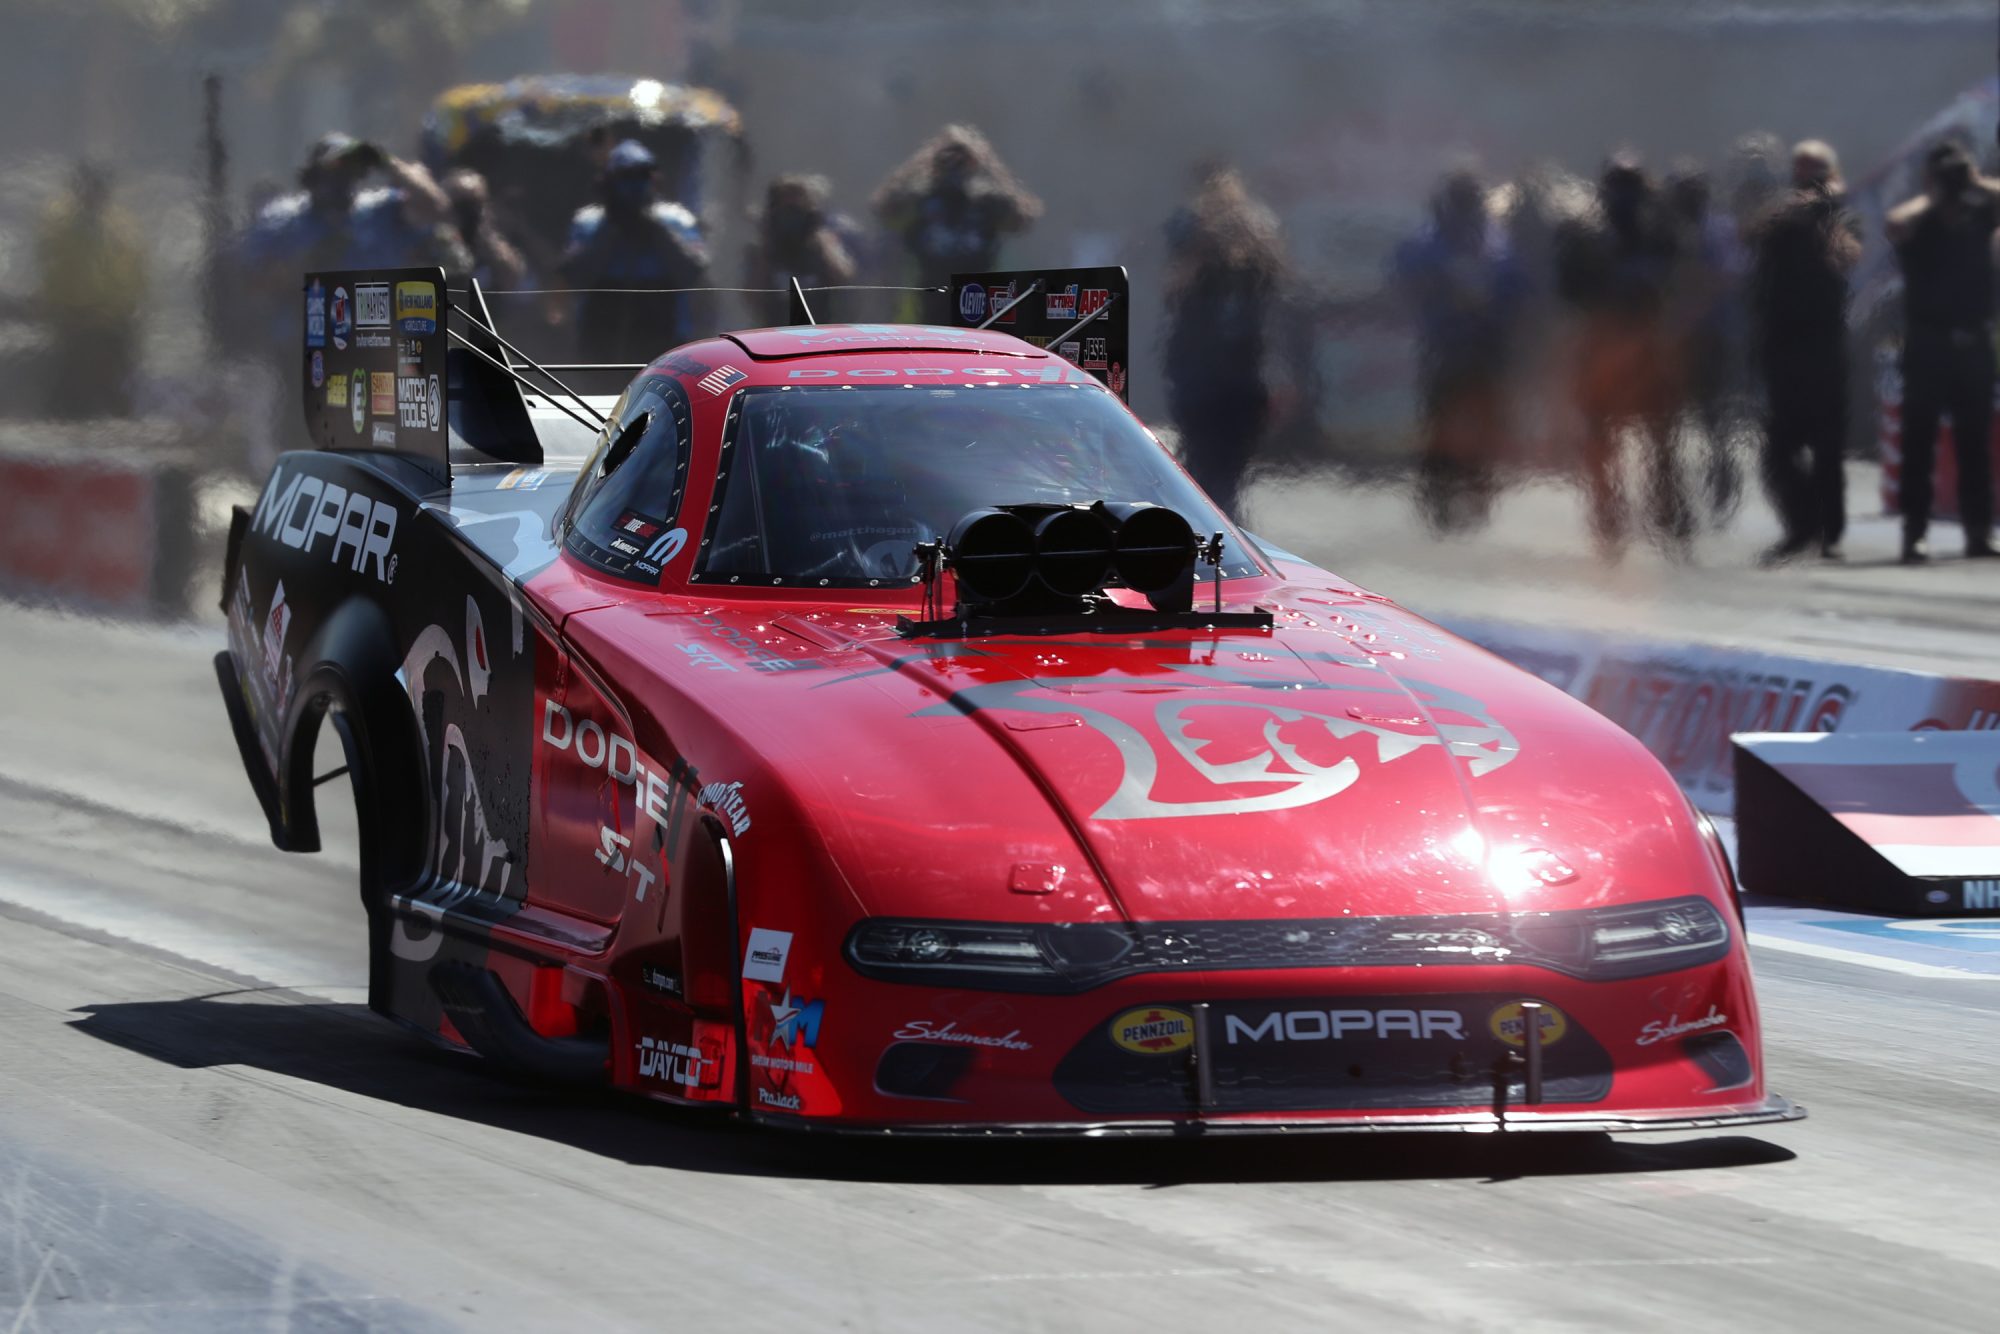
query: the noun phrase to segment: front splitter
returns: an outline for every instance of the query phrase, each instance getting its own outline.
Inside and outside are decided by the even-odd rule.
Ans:
[[[1538,1133],[1622,1133],[1714,1130],[1805,1119],[1807,1109],[1773,1094],[1752,1108],[1710,1114],[1612,1115],[1599,1112],[1571,1113],[1509,1112],[1503,1116],[1488,1112],[1301,1120],[1218,1118],[1195,1118],[1093,1122],[998,1123],[946,1123],[883,1125],[750,1113],[747,1118],[756,1125],[795,1131],[881,1137],[994,1139],[999,1138],[1194,1138],[1320,1134],[1415,1133],[1491,1134]]]

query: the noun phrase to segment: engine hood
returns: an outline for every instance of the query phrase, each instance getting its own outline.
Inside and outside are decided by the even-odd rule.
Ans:
[[[709,677],[714,706],[761,756],[869,915],[1165,921],[1431,914],[1558,908],[1712,891],[1715,875],[1685,802],[1661,767],[1631,738],[1571,698],[1383,600],[1354,590],[1292,589],[1278,595],[1275,630],[949,641],[896,639],[888,615],[776,609],[647,617],[659,634],[703,637],[714,652],[754,642],[786,667]]]

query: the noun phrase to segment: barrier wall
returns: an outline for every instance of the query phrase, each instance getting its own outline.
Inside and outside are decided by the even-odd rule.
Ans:
[[[1452,622],[1448,628],[1575,696],[1633,733],[1669,769],[1701,810],[1726,816],[1733,810],[1734,786],[1731,734],[1748,732],[1883,732],[1925,730],[2000,732],[2000,683],[1832,662],[1720,646],[1679,644],[1499,622],[1465,620]]]
[[[98,445],[84,428],[11,425],[0,433],[0,596],[121,616],[171,616],[185,613],[194,549],[192,486],[196,471],[190,449],[171,444]]]

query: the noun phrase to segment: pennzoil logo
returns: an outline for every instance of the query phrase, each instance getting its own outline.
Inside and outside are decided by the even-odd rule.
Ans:
[[[1525,1046],[1526,1027],[1521,1005],[1517,1002],[1505,1004],[1494,1011],[1489,1021],[1490,1031],[1503,1042],[1517,1048]],[[1566,1034],[1568,1026],[1566,1016],[1555,1006],[1543,1003],[1539,1011],[1539,1026],[1542,1046],[1550,1046],[1561,1040]]]
[[[1122,1013],[1113,1020],[1109,1031],[1113,1041],[1123,1049],[1142,1054],[1166,1054],[1187,1049],[1194,1042],[1194,1020],[1184,1011],[1161,1007],[1143,1007]]]
[[[431,335],[437,332],[437,296],[435,284],[427,281],[401,281],[394,285],[394,321],[397,329],[407,335]]]

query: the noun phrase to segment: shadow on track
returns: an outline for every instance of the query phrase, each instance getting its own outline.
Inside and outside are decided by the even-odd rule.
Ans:
[[[634,1165],[745,1176],[986,1185],[1138,1185],[1156,1188],[1203,1182],[1350,1181],[1472,1177],[1496,1184],[1527,1177],[1637,1173],[1764,1165],[1792,1160],[1792,1151],[1749,1135],[1721,1135],[1672,1140],[1546,1133],[1519,1136],[1391,1134],[1164,1140],[882,1140],[764,1130],[742,1126],[713,1113],[676,1109],[624,1094],[556,1089],[507,1077],[475,1058],[444,1051],[385,1024],[361,1005],[302,1002],[288,994],[228,993],[216,996],[85,1006],[75,1028],[105,1042],[187,1069],[239,1064],[437,1115],[541,1138]]]

